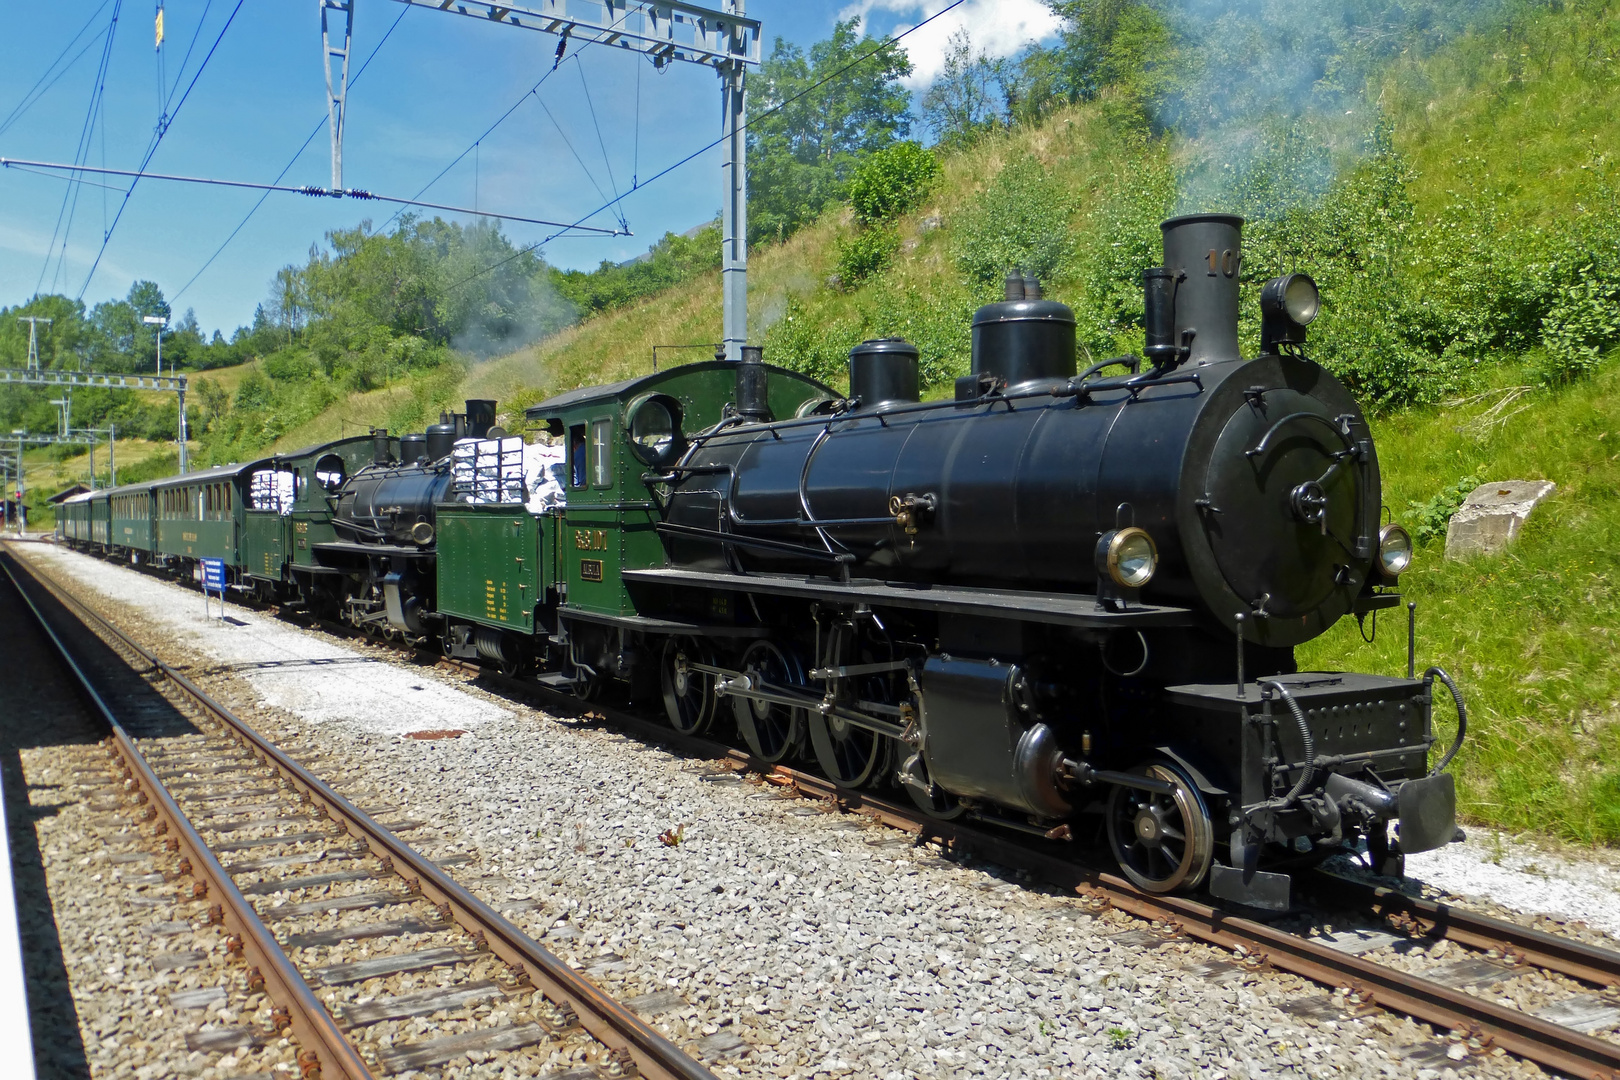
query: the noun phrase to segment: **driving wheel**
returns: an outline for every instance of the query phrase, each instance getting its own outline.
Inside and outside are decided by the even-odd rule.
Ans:
[[[885,771],[892,739],[835,716],[826,716],[814,711],[808,711],[808,728],[811,744],[819,767],[835,785],[847,788],[859,787]]]
[[[1107,833],[1113,853],[1127,878],[1142,889],[1155,894],[1194,888],[1204,880],[1212,861],[1214,831],[1207,807],[1196,786],[1178,767],[1165,763],[1150,763],[1131,770],[1134,774],[1167,783],[1173,788],[1169,794],[1115,785],[1110,795],[1107,812]]]
[[[773,763],[783,760],[802,741],[806,710],[737,695],[732,700],[739,731],[753,754],[765,762]],[[779,687],[803,687],[805,683],[802,666],[793,656],[771,641],[759,640],[752,644],[743,656],[742,671],[754,685],[767,684]]]
[[[682,734],[700,734],[709,728],[715,714],[714,675],[691,668],[692,664],[713,665],[712,652],[702,640],[689,637],[673,637],[666,640],[661,656],[660,677],[662,699],[671,725]]]

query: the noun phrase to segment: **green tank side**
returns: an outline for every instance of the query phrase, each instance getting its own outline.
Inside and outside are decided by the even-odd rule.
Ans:
[[[527,633],[533,633],[535,605],[545,597],[540,520],[521,505],[444,503],[436,506],[437,538],[437,607],[443,614],[478,623]]]

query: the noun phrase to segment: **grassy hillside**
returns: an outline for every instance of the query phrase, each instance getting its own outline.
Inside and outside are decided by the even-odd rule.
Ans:
[[[1470,710],[1470,742],[1459,760],[1462,810],[1473,820],[1513,829],[1545,832],[1576,841],[1620,843],[1620,670],[1613,661],[1620,646],[1620,365],[1612,361],[1593,379],[1565,389],[1531,389],[1514,369],[1502,370],[1492,386],[1439,406],[1411,410],[1374,421],[1387,505],[1404,522],[1420,520],[1412,507],[1461,480],[1547,479],[1558,485],[1555,495],[1535,512],[1515,546],[1503,555],[1458,562],[1443,560],[1444,534],[1422,545],[1413,570],[1403,577],[1403,589],[1418,605],[1418,664],[1442,664],[1459,682]],[[1364,644],[1352,619],[1297,652],[1302,666],[1404,673],[1406,643],[1403,613],[1389,612],[1378,623],[1375,644]]]

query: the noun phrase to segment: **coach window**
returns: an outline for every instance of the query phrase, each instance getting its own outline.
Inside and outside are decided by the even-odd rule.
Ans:
[[[587,469],[586,460],[586,429],[584,425],[576,425],[569,429],[569,451],[571,482],[571,486],[578,488],[586,486]]]
[[[592,482],[596,487],[608,487],[611,482],[611,420],[596,420],[591,423],[591,446],[590,450]]]

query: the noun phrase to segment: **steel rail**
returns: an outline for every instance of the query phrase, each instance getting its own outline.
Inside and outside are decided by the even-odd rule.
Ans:
[[[648,1080],[717,1080],[711,1072],[640,1018],[449,877],[444,872],[287,755],[191,681],[56,585],[52,591],[88,620],[107,631],[148,662],[252,752],[291,783],[312,806],[369,847],[370,851],[405,879],[410,889],[449,912],[458,924],[483,940],[491,952],[506,962],[515,980],[532,984],[554,1002],[571,1006],[582,1027],[611,1051],[627,1054],[634,1067],[624,1069],[623,1076],[637,1073]],[[234,893],[273,947],[273,939],[193,831],[192,841],[222,877],[221,894]],[[45,583],[54,584],[45,573],[30,566],[27,571]],[[283,956],[282,961],[307,994],[309,990]],[[350,1074],[357,1078],[372,1075],[363,1071]],[[311,993],[308,999],[321,1009]]]
[[[1447,1030],[1463,1032],[1515,1055],[1582,1080],[1620,1080],[1620,1045],[1328,946],[1180,896],[1147,894],[1119,876],[1090,868],[1012,837],[992,834],[964,820],[941,820],[865,791],[840,788],[819,775],[755,759],[749,752],[699,736],[689,736],[619,709],[583,702],[543,685],[499,676],[471,663],[440,661],[545,699],[554,707],[592,714],[650,739],[671,743],[765,776],[771,782],[795,787],[801,794],[941,843],[951,850],[966,851],[1038,874],[1042,879],[1140,918],[1166,923],[1185,936],[1235,953],[1239,948],[1273,967],[1333,989],[1346,988],[1359,995],[1364,1006],[1371,1003]],[[1429,909],[1436,923],[1463,944],[1500,949],[1503,938],[1485,937],[1481,917],[1461,918],[1450,908],[1416,902],[1411,910],[1418,919]],[[1529,962],[1540,965],[1542,956],[1582,957],[1598,971],[1620,972],[1620,955],[1542,934],[1541,950],[1522,949]],[[1374,897],[1393,909],[1399,902],[1394,895]],[[1514,941],[1527,940],[1528,931],[1513,926]]]
[[[1315,883],[1320,889],[1352,894],[1356,905],[1415,928],[1418,935],[1448,939],[1479,950],[1497,950],[1528,964],[1563,974],[1573,979],[1603,987],[1620,986],[1620,953],[1562,936],[1519,925],[1385,887],[1318,870]]]
[[[0,565],[73,677],[78,691],[110,727],[114,752],[123,761],[138,798],[149,802],[162,831],[170,831],[204,896],[217,896],[223,924],[242,941],[244,955],[264,980],[267,996],[287,1010],[292,1034],[305,1051],[300,1056],[306,1076],[315,1075],[325,1080],[371,1080],[374,1076],[227,873],[179,807],[120,721],[17,577],[12,556],[6,554]],[[315,1061],[303,1056],[313,1053]]]

